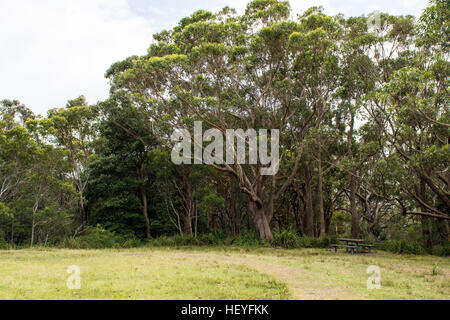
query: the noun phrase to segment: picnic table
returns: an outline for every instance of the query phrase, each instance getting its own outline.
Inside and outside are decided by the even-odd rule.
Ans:
[[[362,253],[359,248],[367,248],[369,254],[370,252],[371,254],[371,248],[374,246],[370,244],[364,244],[365,240],[361,239],[350,239],[345,238],[341,239],[337,239],[340,240],[338,241],[345,242],[345,245],[332,245],[332,247],[334,247],[336,253],[338,248],[339,247],[345,247],[345,251],[346,253],[350,252],[351,254],[358,253],[356,254]]]

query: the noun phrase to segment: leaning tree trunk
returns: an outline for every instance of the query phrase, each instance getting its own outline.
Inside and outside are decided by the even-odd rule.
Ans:
[[[250,201],[249,204],[249,208],[253,215],[254,223],[257,231],[261,240],[266,240],[270,241],[273,240],[273,236],[270,227],[270,222],[266,216],[264,208],[257,204],[257,203]]]

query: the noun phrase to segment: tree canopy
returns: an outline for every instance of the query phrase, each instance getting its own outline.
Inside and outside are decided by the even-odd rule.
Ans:
[[[3,100],[0,105],[0,239],[13,243],[55,243],[65,236],[83,234],[85,227],[98,225],[125,236],[147,238],[180,233],[193,237],[209,234],[233,238],[255,232],[260,239],[270,241],[283,230],[290,230],[302,236],[319,237],[344,234],[375,239],[420,239],[427,248],[450,241],[450,182],[449,35],[449,1],[432,0],[418,20],[411,16],[395,16],[385,13],[357,17],[329,16],[318,6],[301,13],[292,12],[288,2],[275,0],[252,0],[243,15],[228,7],[216,12],[200,10],[183,19],[174,28],[156,33],[145,56],[133,56],[112,65],[105,75],[111,85],[110,98],[91,107],[82,96],[68,102],[65,108],[51,110],[46,117],[36,116],[18,101]],[[236,160],[250,157],[250,148],[231,153],[207,145],[224,138],[207,133],[214,128],[225,135],[228,130],[279,130],[279,136],[266,134],[268,144],[279,138],[279,159],[275,175],[263,174],[267,164],[261,160],[246,164]],[[192,164],[173,164],[170,158],[173,130],[187,130],[195,138],[194,125],[201,121],[206,139],[199,145],[193,145]],[[197,156],[207,151],[213,156],[225,155],[237,161],[231,163],[199,162]]]

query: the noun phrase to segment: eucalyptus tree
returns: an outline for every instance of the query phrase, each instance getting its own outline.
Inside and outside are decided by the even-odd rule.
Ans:
[[[51,145],[39,144],[33,156],[33,161],[27,178],[27,182],[22,192],[26,193],[25,198],[29,198],[31,217],[31,225],[30,246],[33,246],[37,238],[38,243],[46,245],[52,235],[60,233],[65,230],[69,230],[72,223],[72,211],[73,199],[76,199],[76,192],[72,183],[66,179],[66,175],[69,171],[70,165],[66,160],[67,155],[64,149],[52,147]]]
[[[447,221],[450,205],[447,174],[450,156],[448,151],[449,123],[449,113],[448,78],[449,74],[448,49],[445,44],[446,32],[440,33],[436,30],[449,30],[437,12],[444,16],[448,14],[448,6],[439,1],[433,1],[432,6],[425,11],[421,19],[426,25],[421,24],[417,30],[409,17],[386,17],[387,25],[383,41],[392,48],[390,51],[378,50],[375,59],[382,71],[380,82],[373,94],[369,94],[366,110],[383,135],[385,146],[381,154],[390,164],[392,172],[396,172],[400,191],[396,196],[397,205],[402,213],[421,216],[425,234],[430,232],[426,230],[429,221],[426,217]],[[448,222],[443,222],[444,232],[448,236]],[[431,47],[437,54],[431,54]],[[382,52],[390,53],[383,57]]]
[[[216,14],[202,10],[182,20],[174,29],[155,35],[155,42],[149,49],[148,55],[140,58],[132,58],[112,67],[121,70],[112,77],[113,91],[125,90],[132,94],[136,104],[144,108],[154,131],[167,146],[173,128],[186,129],[191,128],[195,120],[201,120],[209,128],[219,129],[224,135],[228,129],[281,129],[280,144],[281,152],[280,171],[271,177],[261,174],[262,163],[248,165],[236,164],[209,164],[218,170],[235,176],[239,183],[240,190],[248,196],[250,209],[261,239],[272,239],[270,224],[274,214],[274,204],[284,193],[296,176],[303,153],[303,140],[316,119],[320,119],[331,91],[332,72],[336,64],[332,39],[338,25],[331,18],[310,11],[299,23],[289,20],[290,8],[288,3],[274,0],[257,0],[249,3],[244,16],[237,16],[229,7]],[[321,73],[313,78],[311,72]],[[311,79],[304,79],[309,74]]]
[[[346,156],[340,161],[348,178],[348,190],[347,194],[350,202],[351,226],[352,237],[359,238],[359,229],[360,219],[357,206],[357,196],[362,182],[361,169],[365,163],[373,154],[373,149],[371,153],[365,152],[369,142],[366,140],[365,147],[359,142],[360,138],[358,132],[358,119],[361,119],[364,101],[363,99],[366,94],[375,88],[375,78],[367,75],[376,73],[376,68],[368,51],[376,39],[368,28],[369,24],[369,18],[362,16],[346,19],[340,21],[343,27],[343,40],[341,44],[342,64],[339,82],[339,88],[335,97],[338,102],[338,119],[340,120],[345,132],[347,149]],[[337,124],[341,123],[337,120]]]
[[[95,107],[88,105],[84,97],[80,95],[79,99],[69,100],[65,108],[49,110],[47,118],[41,120],[38,125],[42,134],[52,142],[68,151],[68,158],[72,167],[71,174],[72,181],[78,194],[78,209],[80,224],[80,230],[83,230],[87,220],[84,195],[89,179],[88,165],[90,158],[94,155],[93,150],[96,133],[96,126],[95,126],[97,114]]]
[[[31,112],[17,101],[5,100],[1,102],[0,117],[0,205],[2,208],[2,215],[6,222],[2,229],[4,228],[3,233],[9,233],[10,242],[14,240],[14,231],[16,223],[17,204],[21,197],[21,191],[26,186],[29,173],[33,163],[33,156],[37,149],[37,144],[32,135],[24,126],[24,122],[33,116]]]
[[[25,106],[18,101],[4,100],[0,102],[0,201],[6,201],[6,198],[14,193],[24,177],[25,170],[30,163],[30,157],[33,151],[36,146],[33,138],[24,126],[26,121],[30,119],[34,119],[34,114]]]

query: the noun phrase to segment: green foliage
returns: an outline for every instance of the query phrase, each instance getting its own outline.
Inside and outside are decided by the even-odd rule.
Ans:
[[[9,249],[9,245],[0,234],[0,250],[4,250]]]
[[[289,229],[284,229],[274,234],[274,241],[271,242],[273,246],[287,249],[302,248],[328,248],[332,244],[337,243],[337,238],[334,236],[329,236],[321,238],[307,237],[303,237],[299,236],[295,230]]]
[[[0,247],[10,244],[51,246],[57,243],[70,248],[108,248],[138,246],[141,238],[159,237],[149,240],[149,245],[161,246],[232,245],[245,247],[270,246],[285,248],[326,248],[337,240],[323,233],[350,234],[350,227],[358,237],[382,241],[381,248],[397,253],[432,253],[447,256],[449,251],[447,216],[449,212],[448,172],[450,155],[449,135],[449,1],[432,0],[418,22],[411,16],[394,16],[383,12],[378,28],[368,28],[369,17],[327,16],[323,8],[313,7],[294,17],[288,2],[275,0],[252,0],[242,16],[228,7],[218,12],[200,10],[181,20],[175,28],[157,33],[145,56],[133,56],[113,64],[105,74],[112,86],[110,98],[93,106],[82,96],[48,112],[47,117],[36,116],[18,101],[0,100]],[[270,180],[258,173],[262,164],[212,166],[208,164],[175,166],[171,161],[171,135],[175,128],[190,130],[195,120],[203,120],[205,130],[216,128],[224,132],[230,128],[280,129],[281,153],[278,174]],[[66,236],[85,228],[82,236],[71,238]],[[271,228],[277,228],[272,241]]]
[[[172,247],[195,246],[218,246],[228,244],[228,240],[216,235],[212,234],[204,234],[196,237],[184,235],[167,236],[163,236],[147,241],[148,245],[152,246],[163,247]]]
[[[449,255],[450,257],[450,241],[445,241],[441,244],[437,245],[433,247],[433,251],[431,252],[435,255],[448,257]]]
[[[274,239],[272,243],[274,246],[283,248],[288,249],[294,248],[298,246],[299,238],[298,234],[293,230],[286,229],[278,232],[274,234]]]
[[[113,232],[107,230],[103,228],[99,225],[95,227],[88,226],[84,232],[82,236],[76,237],[70,237],[65,239],[61,244],[61,246],[66,248],[73,249],[94,249],[117,248],[128,248],[137,247],[141,245],[140,241],[131,237],[126,238]]]
[[[260,245],[261,243],[256,233],[252,232],[247,232],[246,234],[242,235],[241,235],[235,239],[234,238],[233,245],[235,245],[241,247],[256,247]]]
[[[383,250],[399,254],[426,254],[427,252],[425,248],[422,243],[416,242],[410,242],[403,240],[398,241],[394,240],[387,240],[380,245],[380,248]]]
[[[439,266],[435,264],[432,269],[432,276],[437,276],[441,274],[442,273],[439,267],[437,267]]]

